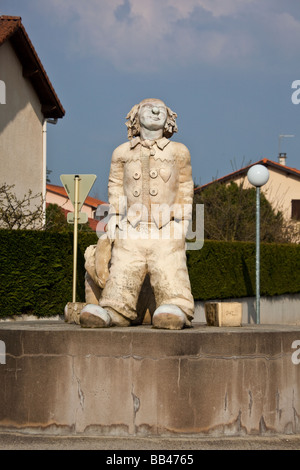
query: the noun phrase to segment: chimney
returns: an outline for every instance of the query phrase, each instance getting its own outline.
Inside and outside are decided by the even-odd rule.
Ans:
[[[286,165],[286,153],[279,153],[279,155],[278,160],[279,164],[284,165]]]

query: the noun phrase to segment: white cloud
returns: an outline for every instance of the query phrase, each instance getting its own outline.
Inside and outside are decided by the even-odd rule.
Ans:
[[[274,42],[274,50],[279,43],[283,49],[287,41],[281,41],[278,35],[288,33],[283,29],[288,28],[289,45],[295,37],[299,43],[300,23],[291,15],[283,11],[279,14],[271,9],[268,13],[261,6],[278,4],[277,0],[272,0],[273,4],[266,0],[113,0],[63,0],[47,0],[47,6],[60,24],[64,25],[69,38],[69,47],[73,53],[84,55],[95,55],[109,61],[118,69],[132,71],[153,71],[158,72],[161,68],[174,63],[178,66],[197,62],[218,64],[231,61],[236,64],[238,60],[242,62],[263,53],[262,39],[264,34],[268,35],[268,43]],[[277,23],[280,17],[282,23]],[[278,25],[277,30],[274,24]]]
[[[295,47],[299,47],[300,39],[300,21],[295,18],[290,14],[286,12],[282,12],[282,13],[275,15],[272,24],[272,28],[275,34],[277,34],[280,38],[280,43],[281,47],[287,51]]]
[[[205,10],[212,14],[215,17],[230,16],[238,14],[239,11],[243,11],[247,5],[251,4],[256,3],[256,0],[225,0],[227,1],[221,0],[196,0],[192,3],[197,6],[201,6]],[[176,0],[176,3],[179,3],[180,0]],[[181,2],[184,3],[186,2]]]

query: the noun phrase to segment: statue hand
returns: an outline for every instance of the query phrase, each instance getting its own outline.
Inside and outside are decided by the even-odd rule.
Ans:
[[[181,220],[177,220],[175,219],[174,229],[176,234],[177,234],[178,238],[185,237],[187,233],[189,225],[189,220],[184,220],[186,219]]]
[[[110,240],[114,240],[116,237],[116,230],[118,226],[119,220],[119,216],[117,215],[111,215],[109,220],[105,228],[107,235]]]

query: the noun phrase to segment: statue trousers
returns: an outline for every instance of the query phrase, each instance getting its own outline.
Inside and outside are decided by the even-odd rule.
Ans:
[[[194,312],[194,304],[186,261],[185,236],[177,237],[171,234],[165,239],[161,238],[162,231],[153,224],[145,224],[146,232],[151,225],[151,231],[144,234],[140,232],[143,222],[128,236],[122,238],[123,234],[118,229],[113,246],[109,276],[100,298],[99,305],[104,308],[111,308],[130,320],[135,320],[137,316],[136,308],[139,295],[145,277],[148,273],[155,298],[156,306],[171,304],[178,306],[186,315],[189,320],[193,320]]]

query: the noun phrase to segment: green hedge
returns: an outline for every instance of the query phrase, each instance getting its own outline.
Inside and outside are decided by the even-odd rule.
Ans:
[[[0,316],[5,316],[23,314],[31,314],[44,317],[63,314],[64,307],[68,301],[72,301],[73,273],[73,233],[67,234],[34,231],[0,230]],[[84,300],[84,252],[86,247],[97,242],[97,237],[95,233],[83,232],[79,233],[78,248],[77,301]]]
[[[26,231],[17,231],[0,230],[0,316],[31,314],[44,317],[62,314],[66,303],[72,300],[73,252],[73,234]],[[222,299],[255,295],[255,243],[205,241],[203,249],[186,253],[193,294],[195,300]],[[300,245],[287,245],[261,244],[261,295],[271,296],[288,293],[300,293]],[[96,233],[80,232],[78,242],[77,301],[84,301],[84,252],[86,247],[97,242]]]
[[[254,296],[256,288],[256,243],[244,242],[231,242],[205,241],[203,248],[198,251],[192,251],[187,253],[188,264],[194,300],[202,300],[232,298]],[[260,295],[271,296],[283,294],[300,292],[300,245],[288,244],[261,244],[260,253]]]

